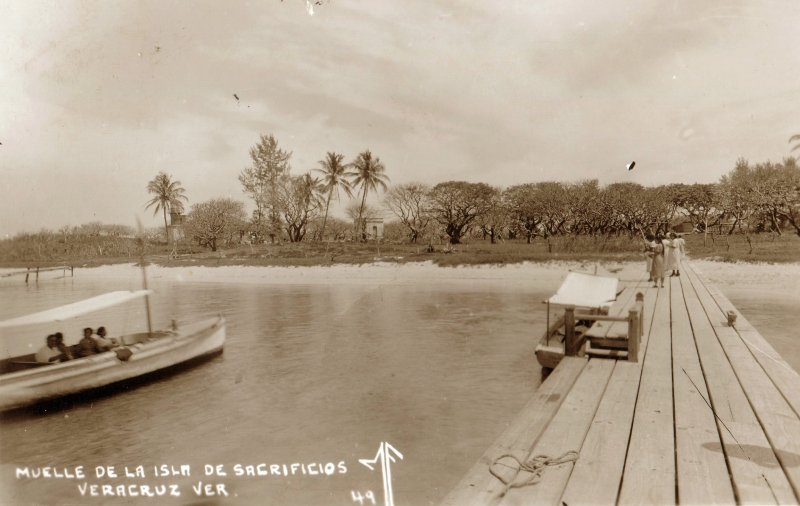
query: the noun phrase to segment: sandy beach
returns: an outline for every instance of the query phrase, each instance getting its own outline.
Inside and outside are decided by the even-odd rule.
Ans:
[[[521,285],[544,281],[559,281],[567,271],[589,272],[610,276],[617,275],[635,271],[638,264],[634,262],[620,263],[562,262],[535,263],[529,262],[505,265],[477,265],[453,267],[441,267],[431,262],[403,263],[378,262],[364,265],[340,264],[325,266],[276,267],[270,266],[167,267],[156,265],[148,265],[147,270],[148,279],[181,282],[197,282],[267,284],[325,284],[334,283],[357,284],[392,283],[406,284],[446,282],[500,282]],[[75,267],[75,275],[82,278],[107,279],[141,280],[141,270],[134,264],[117,264],[86,268]],[[63,276],[61,270],[40,274],[43,279]],[[21,269],[0,269],[0,274],[17,271]]]
[[[539,263],[527,262],[505,265],[476,265],[453,267],[441,267],[431,262],[401,263],[382,262],[361,265],[341,264],[326,266],[279,267],[275,266],[196,266],[166,267],[152,264],[147,267],[148,278],[156,281],[263,284],[382,284],[386,283],[407,284],[421,284],[443,282],[489,283],[496,282],[517,286],[558,282],[569,270],[623,278],[637,275],[643,264],[639,262],[555,262]],[[710,281],[725,291],[766,292],[800,298],[800,263],[778,264],[752,263],[729,263],[695,259],[691,264]],[[118,279],[134,285],[141,282],[141,270],[134,264],[116,264],[89,268],[76,267],[75,276],[94,279]],[[63,276],[61,271],[41,273],[42,280]],[[20,269],[0,269],[0,273],[13,272]]]

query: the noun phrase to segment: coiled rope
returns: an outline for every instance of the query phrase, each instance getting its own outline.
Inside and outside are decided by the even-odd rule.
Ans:
[[[525,462],[520,461],[516,456],[509,454],[505,454],[497,457],[489,467],[489,472],[506,486],[505,490],[501,495],[505,495],[510,488],[519,488],[536,484],[541,481],[545,469],[550,466],[555,466],[578,460],[579,453],[575,451],[568,451],[557,458],[553,458],[545,455],[538,455]],[[506,480],[496,472],[494,468],[499,465],[516,470],[513,478]],[[521,481],[514,481],[521,470],[530,473],[530,477]],[[511,465],[501,462],[504,459],[510,459],[514,461],[515,465]]]

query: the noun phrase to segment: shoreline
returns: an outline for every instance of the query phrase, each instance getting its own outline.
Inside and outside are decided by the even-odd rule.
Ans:
[[[162,280],[181,282],[300,285],[337,283],[350,284],[373,284],[377,283],[422,284],[442,282],[478,282],[529,283],[533,280],[557,280],[568,270],[581,270],[588,272],[594,268],[593,264],[576,262],[562,262],[540,263],[526,262],[517,264],[441,267],[428,260],[427,262],[403,263],[378,262],[360,265],[346,264],[336,264],[324,266],[245,266],[241,265],[201,266],[176,266],[166,267],[151,263],[146,267],[148,279],[155,281]],[[141,269],[134,263],[82,268],[76,268],[75,276],[97,279],[122,279],[141,280]],[[598,274],[604,273],[606,269],[598,268]]]
[[[374,284],[378,283],[427,284],[442,282],[479,283],[492,282],[518,286],[544,282],[557,283],[569,270],[622,278],[637,274],[637,270],[644,267],[644,261],[560,261],[448,266],[440,266],[431,261],[407,263],[379,262],[358,265],[345,263],[320,266],[258,266],[236,265],[206,266],[162,266],[154,263],[147,266],[148,280],[180,282],[303,285],[338,283],[343,284]],[[689,261],[697,270],[713,283],[726,288],[762,289],[800,297],[800,263],[779,264],[742,262],[732,263],[701,259]],[[135,283],[141,283],[141,271],[135,262],[75,268],[75,277],[95,279],[120,279]],[[41,273],[43,280],[63,275],[60,271]],[[0,268],[0,274],[20,271],[15,268]],[[5,281],[21,278],[9,277]]]

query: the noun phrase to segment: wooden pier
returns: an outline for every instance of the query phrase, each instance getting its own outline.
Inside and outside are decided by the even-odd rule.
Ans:
[[[60,271],[59,270],[63,271],[63,277],[66,277],[66,272],[70,271],[70,276],[74,276],[74,267],[70,266],[59,266],[55,267],[48,267],[42,268],[38,267],[32,268],[28,268],[23,271],[16,271],[0,274],[0,277],[8,277],[20,275],[25,275],[25,283],[28,284],[30,276],[33,274],[35,278],[34,282],[38,283],[40,272]]]
[[[574,506],[584,504],[799,504],[800,492],[800,377],[715,287],[711,285],[686,261],[679,277],[666,278],[665,287],[658,289],[627,267],[620,275],[624,287],[643,293],[643,328],[637,361],[581,357],[565,357],[503,433],[442,502],[447,505],[521,505],[546,504]]]

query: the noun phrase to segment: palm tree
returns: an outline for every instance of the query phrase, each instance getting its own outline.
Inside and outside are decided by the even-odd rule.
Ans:
[[[171,176],[163,172],[159,172],[147,185],[147,192],[155,196],[147,203],[146,208],[155,207],[154,212],[154,216],[161,210],[163,213],[166,238],[169,243],[169,235],[166,215],[168,211],[183,212],[183,204],[180,200],[189,201],[185,194],[185,190],[181,185],[180,181],[175,181],[171,180]]]
[[[796,141],[800,141],[800,134],[796,134],[792,136],[791,136],[789,140],[789,144]],[[797,142],[799,143],[792,147],[791,151],[800,150],[800,142]]]
[[[322,178],[323,190],[327,192],[327,196],[324,217],[319,239],[324,239],[324,233],[327,220],[330,202],[335,192],[338,201],[340,188],[346,193],[348,197],[352,197],[352,188],[349,182],[346,178],[347,174],[347,165],[343,163],[344,155],[333,152],[327,152],[326,158],[318,162],[322,167],[314,170],[322,174]]]
[[[362,201],[359,210],[358,222],[359,232],[364,236],[363,212],[366,202],[367,193],[371,190],[376,192],[379,187],[386,191],[389,178],[384,174],[385,168],[378,157],[374,157],[368,149],[358,155],[356,159],[351,165],[352,170],[346,174],[352,179],[351,184],[352,187],[360,187],[362,194]]]

